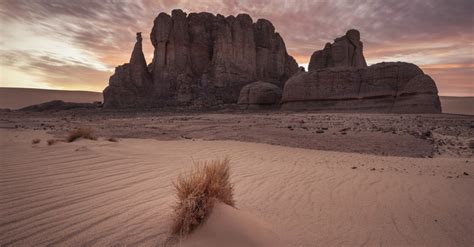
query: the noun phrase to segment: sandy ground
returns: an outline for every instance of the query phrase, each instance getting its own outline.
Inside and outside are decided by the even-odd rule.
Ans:
[[[262,246],[376,246],[471,246],[474,242],[474,160],[470,157],[442,155],[431,158],[403,157],[316,150],[234,141],[211,141],[187,139],[162,141],[151,139],[122,139],[118,142],[80,140],[73,143],[58,143],[49,147],[45,142],[52,137],[43,131],[19,128],[0,130],[1,140],[0,246],[40,246],[45,245],[74,246],[78,245],[112,246],[122,245],[159,246],[167,239],[172,205],[174,201],[172,182],[178,174],[189,169],[195,161],[227,157],[231,158],[232,180],[235,185],[236,210],[219,205],[205,224],[187,239],[182,240],[181,245],[190,246],[201,243],[205,246],[221,246],[228,238],[233,245]],[[229,236],[224,239],[211,237],[217,230],[220,236]],[[32,138],[42,138],[39,144],[31,144]]]

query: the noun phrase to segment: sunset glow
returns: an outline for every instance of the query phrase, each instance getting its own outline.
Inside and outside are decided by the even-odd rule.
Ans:
[[[108,79],[116,66],[128,62],[137,31],[144,32],[144,52],[151,63],[153,50],[148,37],[155,17],[161,12],[170,13],[172,9],[180,8],[187,12],[207,12],[226,15],[250,14],[254,21],[261,18],[270,20],[284,39],[288,52],[302,65],[307,64],[312,53],[323,48],[325,43],[345,34],[346,30],[353,28],[360,30],[364,47],[365,56],[369,65],[384,61],[404,61],[417,64],[436,81],[441,95],[474,96],[474,2],[469,0],[439,1],[435,0],[417,1],[351,1],[347,0],[333,1],[283,1],[254,0],[234,1],[184,0],[141,1],[111,0],[102,1],[84,0],[71,1],[61,0],[2,0],[0,4],[0,15],[1,25],[0,46],[1,60],[0,67],[2,87],[24,87],[57,89],[102,91],[108,83]]]

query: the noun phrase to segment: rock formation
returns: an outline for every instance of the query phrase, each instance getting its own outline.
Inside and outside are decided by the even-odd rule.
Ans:
[[[273,84],[266,82],[258,81],[244,86],[240,92],[238,103],[239,105],[243,105],[246,108],[259,108],[278,105],[280,102],[282,94],[282,90],[277,86]]]
[[[391,112],[396,113],[441,113],[441,108],[437,88],[434,81],[417,66],[409,63],[394,62],[376,64],[368,67],[361,68],[347,67],[331,68],[307,72],[300,72],[287,81],[283,90],[282,103],[284,109],[304,110],[339,111]]]
[[[367,64],[363,55],[363,44],[360,40],[360,31],[353,29],[347,31],[345,36],[335,39],[334,44],[327,43],[323,50],[316,51],[312,54],[308,68],[308,71],[313,71],[315,70],[333,67],[367,67]]]
[[[441,109],[436,86],[433,80],[414,64],[402,63],[381,63],[367,67],[359,31],[353,29],[312,55],[308,73],[298,66],[295,60],[287,53],[284,41],[269,21],[261,19],[254,23],[249,15],[243,14],[225,17],[208,13],[192,13],[188,15],[180,10],[173,10],[171,16],[162,12],[156,17],[150,36],[154,51],[153,61],[148,65],[143,54],[141,33],[137,33],[137,39],[129,63],[117,67],[109,81],[109,85],[104,91],[104,107],[110,108],[180,106],[195,106],[202,107],[232,103],[238,103],[246,107],[272,106],[281,102],[284,109],[305,109],[331,111],[409,112],[418,113],[439,113]]]
[[[142,49],[142,40],[141,33],[137,33],[136,42],[129,63],[116,67],[115,72],[110,78],[108,87],[103,91],[104,99],[104,107],[113,107],[117,108],[141,106],[145,105],[152,100],[149,96],[149,92],[153,87],[151,75],[148,70],[145,58]]]
[[[243,14],[225,17],[208,13],[192,13],[188,15],[180,10],[173,10],[171,16],[165,13],[160,13],[154,21],[154,25],[150,35],[151,42],[154,47],[154,55],[152,63],[147,66],[141,47],[141,35],[137,35],[137,40],[129,64],[125,64],[116,68],[115,73],[110,79],[109,85],[104,91],[104,107],[125,107],[144,106],[155,107],[171,105],[193,105],[206,106],[227,103],[236,103],[241,89],[245,85],[254,81],[261,80],[283,87],[284,82],[291,76],[298,71],[298,66],[295,60],[287,54],[286,48],[283,40],[269,21],[260,18],[255,24],[249,15]]]
[[[417,66],[413,64],[398,62],[380,63],[367,67],[363,53],[363,48],[359,31],[352,29],[347,32],[345,36],[336,39],[334,44],[326,44],[324,50],[315,52],[312,56],[309,66],[309,72],[299,72],[287,81],[284,87],[282,99],[282,107],[286,109],[303,110],[383,112],[404,113],[441,113],[441,107],[435,82]]]

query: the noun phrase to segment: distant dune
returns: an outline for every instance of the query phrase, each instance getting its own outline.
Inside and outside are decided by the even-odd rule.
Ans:
[[[4,108],[17,109],[28,106],[42,103],[53,100],[62,100],[66,102],[87,103],[91,103],[95,101],[103,101],[102,94],[98,92],[80,91],[54,90],[41,89],[19,88],[0,88],[0,108]]]
[[[458,97],[444,96],[440,96],[440,98],[442,106],[442,112],[444,113],[461,114],[474,115],[474,97]]]

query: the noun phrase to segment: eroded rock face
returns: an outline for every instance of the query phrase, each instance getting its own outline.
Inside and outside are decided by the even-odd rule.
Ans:
[[[346,67],[331,68],[306,72],[300,72],[288,80],[285,85],[282,98],[282,107],[286,109],[332,111],[355,111],[378,112],[407,113],[441,113],[441,108],[437,88],[434,81],[417,66],[409,63],[394,62],[376,64],[371,66],[362,68]]]
[[[124,64],[115,68],[115,73],[109,78],[109,86],[103,91],[104,101],[104,107],[114,108],[133,107],[145,106],[150,101],[149,94],[153,87],[151,74],[149,73],[144,55],[142,51],[142,40],[141,33],[137,33],[137,40],[132,53],[129,63]]]
[[[135,46],[130,63],[116,68],[116,72],[109,81],[109,87],[104,90],[104,107],[124,107],[144,104],[151,107],[170,105],[194,105],[205,106],[226,103],[236,103],[241,89],[244,85],[259,80],[265,81],[281,87],[288,78],[298,71],[298,66],[295,60],[287,54],[286,48],[283,40],[269,21],[260,18],[255,24],[250,16],[246,14],[225,17],[208,13],[192,13],[188,15],[180,10],[173,10],[171,16],[165,13],[160,13],[154,21],[154,25],[150,35],[151,42],[155,48],[153,61],[145,71],[146,66],[141,49],[141,37]]]
[[[334,40],[334,44],[328,43],[326,44],[323,50],[316,51],[312,54],[308,68],[308,71],[313,71],[315,70],[333,67],[367,67],[367,64],[363,55],[363,44],[360,40],[360,31],[353,29],[347,31],[345,35]]]
[[[246,108],[257,108],[271,106],[275,106],[279,104],[281,99],[282,94],[282,90],[277,86],[271,83],[260,81],[258,81],[244,86],[240,92],[238,103]]]

